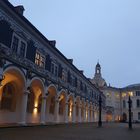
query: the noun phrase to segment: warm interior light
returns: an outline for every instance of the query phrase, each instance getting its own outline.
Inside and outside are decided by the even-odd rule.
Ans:
[[[35,116],[37,114],[38,110],[37,108],[34,108],[33,113]]]
[[[133,92],[128,92],[128,95],[132,97],[133,96]]]
[[[86,109],[86,121],[88,117],[88,113]]]
[[[38,112],[38,102],[36,100],[34,104],[33,114],[36,115]]]
[[[126,97],[126,93],[122,93],[122,97]]]
[[[70,104],[70,117],[72,117],[72,104]]]

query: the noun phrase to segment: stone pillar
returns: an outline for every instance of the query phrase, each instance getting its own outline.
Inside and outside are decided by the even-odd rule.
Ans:
[[[88,106],[87,109],[87,116],[88,114],[87,118],[87,122],[90,122],[90,106]]]
[[[72,122],[75,123],[76,121],[76,105],[75,102],[73,106],[72,117]]]
[[[81,122],[81,105],[79,105],[79,111],[78,118],[78,122]]]
[[[66,102],[65,107],[65,123],[68,123],[68,102]]]
[[[87,121],[86,120],[86,108],[84,106],[83,111],[83,122]]]
[[[56,99],[55,104],[55,114],[54,112],[55,118],[55,122],[58,123],[58,115],[59,111],[58,113],[59,109],[59,101],[60,100]]]
[[[24,125],[26,125],[26,114],[27,106],[28,94],[30,94],[30,92],[28,91],[27,91],[23,92],[23,94],[21,104],[21,114],[19,124]]]
[[[41,124],[45,124],[45,118],[46,104],[46,97],[45,96],[43,97],[42,98],[41,111],[40,122]]]
[[[91,122],[93,122],[94,118],[93,120],[94,115],[93,110],[93,106],[91,109]]]

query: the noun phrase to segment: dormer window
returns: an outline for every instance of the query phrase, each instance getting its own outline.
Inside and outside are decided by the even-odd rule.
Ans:
[[[45,58],[41,53],[37,51],[36,53],[35,60],[35,64],[40,67],[44,67],[45,65]]]

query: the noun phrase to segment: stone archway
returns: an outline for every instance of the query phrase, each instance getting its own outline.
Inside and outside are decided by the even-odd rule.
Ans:
[[[111,111],[107,111],[106,114],[106,121],[108,122],[112,122],[113,120],[113,113]]]
[[[57,87],[56,89],[55,85],[50,85],[47,90],[48,93],[46,103],[46,122],[54,122],[55,120],[55,115],[56,103],[57,91]]]
[[[125,122],[127,121],[127,115],[128,114],[124,113],[122,115],[122,121]]]
[[[65,91],[63,89],[61,92],[60,90],[58,101],[59,99],[59,104],[58,115],[59,113],[58,117],[58,121],[61,122],[65,122],[65,118],[66,116],[64,115],[68,115],[64,112],[66,112],[66,100],[67,96]]]
[[[76,100],[75,108],[76,114],[76,122],[81,122],[81,108],[80,104],[81,100],[80,102],[80,97],[77,97]]]
[[[42,98],[44,95],[44,86],[42,81],[40,80],[42,79],[36,78],[32,79],[32,80],[29,87],[28,87],[30,91],[30,94],[28,95],[27,106],[27,122],[30,123],[40,123],[40,118],[41,108]]]
[[[70,96],[69,94],[68,101],[68,122],[73,122],[74,118],[75,120],[74,115],[74,98],[72,94]]]
[[[2,86],[0,88],[0,123],[17,123],[21,121],[22,110],[22,106],[23,92],[24,92],[26,83],[25,84],[25,79],[24,75],[21,70],[16,67],[11,67],[13,66],[9,67],[3,72],[3,74],[5,77],[5,78],[2,83]]]

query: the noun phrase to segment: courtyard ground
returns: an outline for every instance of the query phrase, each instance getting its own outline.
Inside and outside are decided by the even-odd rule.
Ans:
[[[83,123],[81,124],[65,124],[55,125],[41,126],[25,127],[5,128],[0,128],[0,140],[140,140],[140,124],[136,124],[132,126],[134,127],[132,131],[128,130],[127,125],[128,124],[110,123],[106,123],[105,125],[104,123],[102,128],[98,128],[96,123]]]

